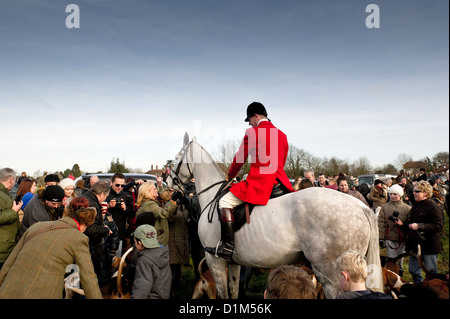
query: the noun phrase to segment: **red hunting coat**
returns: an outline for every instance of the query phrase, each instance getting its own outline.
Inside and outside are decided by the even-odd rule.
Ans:
[[[266,205],[270,197],[274,185],[280,182],[290,191],[294,191],[284,169],[285,164],[288,152],[288,146],[287,137],[282,131],[278,129],[269,121],[261,121],[257,127],[247,129],[245,136],[234,158],[228,174],[229,178],[234,178],[238,173],[250,154],[250,171],[246,180],[240,182],[232,186],[230,190],[236,197],[248,203],[259,205]]]

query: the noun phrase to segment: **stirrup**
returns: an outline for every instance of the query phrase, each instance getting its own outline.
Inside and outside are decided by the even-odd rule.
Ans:
[[[230,261],[232,260],[232,256],[235,251],[233,250],[234,246],[230,244],[227,243],[220,245],[220,240],[215,248],[209,247],[205,247],[205,251],[209,253],[214,255],[216,257],[224,258],[225,260]]]

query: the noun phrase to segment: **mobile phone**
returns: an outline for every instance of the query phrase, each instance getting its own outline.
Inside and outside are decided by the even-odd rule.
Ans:
[[[22,199],[23,195],[17,195],[15,199],[16,204],[20,203],[21,199]]]

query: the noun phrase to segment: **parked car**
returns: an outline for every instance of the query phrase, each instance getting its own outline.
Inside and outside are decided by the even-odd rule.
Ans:
[[[106,181],[110,184],[111,183],[111,179],[114,174],[115,173],[86,173],[88,174],[84,174],[76,179],[75,180],[75,184],[78,180],[83,179],[85,183],[85,185],[89,185],[89,181],[92,175],[97,175],[100,181]],[[124,176],[126,181],[129,178],[134,178],[132,179],[138,180],[151,181],[156,183],[157,179],[157,176],[149,174],[127,173],[123,173]],[[163,182],[163,185],[167,186],[166,183]]]
[[[390,174],[363,174],[365,175],[360,175],[357,177],[359,182],[359,185],[363,185],[361,184],[366,183],[370,185],[372,188],[375,181],[375,180],[379,179],[383,181],[389,178],[394,179],[398,176]]]

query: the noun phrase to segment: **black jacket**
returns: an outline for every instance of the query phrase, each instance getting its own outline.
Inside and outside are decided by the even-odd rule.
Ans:
[[[418,231],[410,231],[408,235],[407,244],[407,248],[416,251],[417,247],[417,243],[421,245],[422,254],[437,254],[443,252],[443,246],[440,237],[441,232],[443,228],[443,212],[435,203],[432,199],[427,199],[415,203],[410,212],[410,219],[408,224],[417,223],[419,227]]]
[[[108,208],[108,211],[112,216],[117,226],[119,232],[119,236],[122,241],[124,237],[126,226],[127,218],[130,219],[134,218],[136,214],[133,203],[133,199],[131,194],[127,192],[123,192],[117,193],[111,188],[110,192],[105,201],[109,203],[111,200],[120,198],[125,202],[126,206],[126,211],[122,210],[121,205],[117,205],[113,207]]]
[[[83,196],[87,198],[89,202],[89,206],[95,208],[97,212],[93,225],[88,226],[84,233],[85,235],[89,237],[89,241],[90,247],[94,247],[102,243],[103,238],[107,237],[109,234],[109,230],[105,226],[103,222],[102,212],[101,210],[101,206],[95,194],[91,191],[87,191]]]

